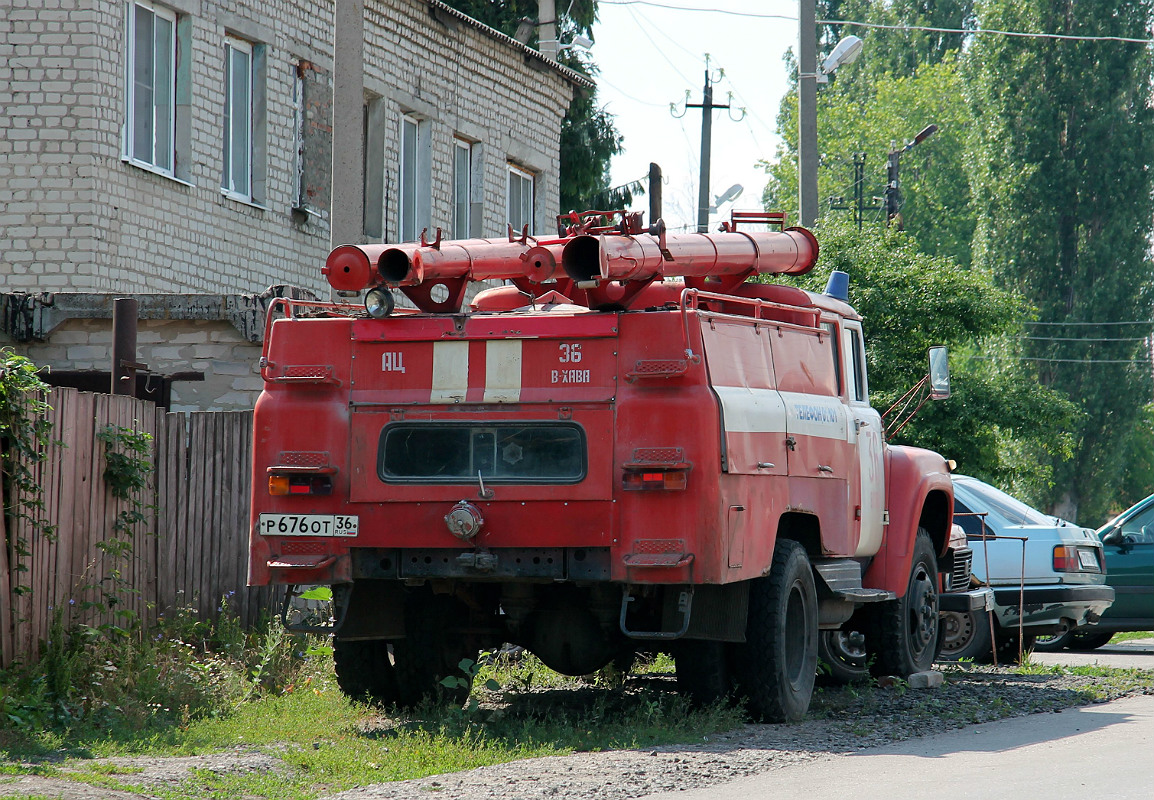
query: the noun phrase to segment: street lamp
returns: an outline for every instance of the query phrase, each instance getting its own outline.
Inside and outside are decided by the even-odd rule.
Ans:
[[[904,230],[904,223],[900,216],[901,203],[900,198],[899,163],[900,156],[937,132],[939,127],[935,124],[931,123],[924,128],[910,141],[900,149],[894,148],[889,152],[887,162],[887,183],[884,194],[884,201],[888,225],[896,219],[898,230]]]

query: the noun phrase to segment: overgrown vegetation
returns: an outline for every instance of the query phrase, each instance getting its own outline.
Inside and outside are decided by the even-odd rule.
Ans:
[[[38,663],[18,665],[0,673],[0,748],[22,750],[31,755],[64,746],[86,748],[98,741],[173,741],[195,721],[230,715],[247,702],[291,692],[294,685],[308,678],[314,663],[305,658],[307,643],[288,634],[277,624],[266,623],[253,632],[245,632],[226,608],[218,623],[199,621],[195,607],[184,608],[145,631],[120,628],[116,631],[79,624],[65,627],[63,609],[59,607]]]
[[[49,539],[55,534],[53,526],[43,520],[41,513],[43,509],[42,488],[36,481],[34,466],[44,460],[47,448],[51,441],[51,424],[45,416],[49,386],[40,378],[40,368],[26,358],[17,354],[10,348],[0,348],[0,511],[7,525],[1,526],[7,533],[7,541],[0,544],[8,548],[13,568],[17,574],[28,571],[29,541],[17,532],[15,522],[23,521]],[[28,584],[18,579],[12,589],[15,595],[32,590]]]

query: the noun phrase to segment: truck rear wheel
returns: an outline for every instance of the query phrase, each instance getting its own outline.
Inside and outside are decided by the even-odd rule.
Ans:
[[[745,644],[734,645],[734,668],[739,691],[747,699],[747,708],[756,719],[769,722],[796,721],[804,717],[809,707],[816,675],[817,659],[818,618],[815,582],[809,560],[803,547],[792,540],[778,539],[770,575],[751,581]]]
[[[874,660],[871,668],[874,675],[893,675],[904,678],[931,668],[938,647],[939,615],[936,556],[929,533],[920,527],[915,542],[907,589],[903,597],[896,600],[879,603],[871,611],[870,628],[866,636],[866,645]]]

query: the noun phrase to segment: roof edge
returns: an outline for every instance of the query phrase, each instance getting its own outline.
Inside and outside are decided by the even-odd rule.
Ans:
[[[538,51],[503,33],[471,17],[441,0],[426,0],[430,7],[451,16],[490,37],[514,49],[552,69],[574,85],[584,88],[592,88],[596,85],[591,79],[564,65],[543,55]]]

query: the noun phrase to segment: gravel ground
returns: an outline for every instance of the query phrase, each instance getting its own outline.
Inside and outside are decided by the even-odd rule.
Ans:
[[[416,780],[373,785],[331,795],[327,800],[404,800],[437,796],[463,800],[589,798],[624,800],[670,790],[699,788],[816,759],[831,754],[853,752],[897,741],[1012,716],[1049,712],[1138,693],[1154,694],[1154,678],[1140,684],[1073,675],[1016,675],[1007,670],[985,668],[971,672],[951,671],[943,687],[925,690],[907,689],[901,684],[888,688],[827,689],[816,694],[809,718],[799,724],[747,725],[728,733],[710,736],[698,744],[533,759]],[[118,780],[162,790],[180,783],[194,769],[227,773],[264,772],[286,769],[270,749],[241,748],[213,755],[173,758],[160,757],[75,760],[53,766],[67,772],[86,773],[116,767],[133,773],[117,775]],[[0,797],[39,795],[64,800],[136,800],[156,795],[118,792],[59,777],[27,776],[0,778]],[[382,730],[394,724],[384,716],[377,721]]]

